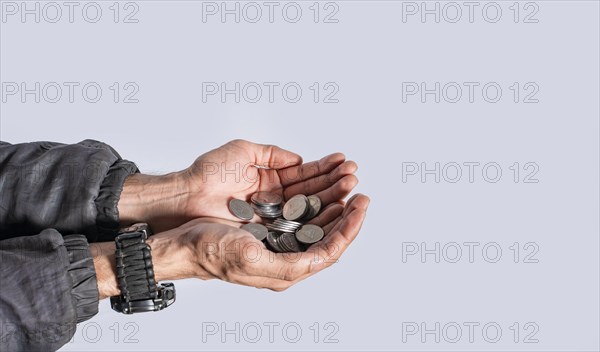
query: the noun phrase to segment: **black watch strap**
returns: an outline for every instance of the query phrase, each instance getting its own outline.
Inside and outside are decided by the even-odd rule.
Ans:
[[[146,242],[149,232],[148,226],[144,224],[136,224],[128,228],[122,230],[115,240],[116,246],[115,254],[117,267],[117,279],[122,295],[111,297],[111,306],[114,310],[127,314],[161,310],[172,304],[175,300],[175,289],[173,283],[156,284],[150,247]]]

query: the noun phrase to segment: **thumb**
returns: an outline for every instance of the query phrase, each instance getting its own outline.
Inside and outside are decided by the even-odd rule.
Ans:
[[[302,164],[302,156],[274,145],[259,144],[244,140],[235,140],[230,143],[245,150],[254,162],[255,165],[259,167],[274,169],[281,169]]]

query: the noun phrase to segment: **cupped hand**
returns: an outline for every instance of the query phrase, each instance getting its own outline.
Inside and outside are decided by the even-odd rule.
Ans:
[[[189,191],[184,211],[188,218],[213,217],[237,221],[228,209],[228,202],[232,197],[249,201],[251,195],[258,191],[269,191],[281,194],[285,200],[298,193],[309,195],[316,194],[321,198],[324,206],[340,201],[346,197],[356,185],[358,181],[354,174],[358,166],[352,161],[346,161],[344,155],[340,153],[332,154],[317,161],[302,164],[302,159],[299,155],[275,146],[257,144],[243,140],[234,140],[201,156],[187,169],[182,174]],[[257,215],[254,220],[258,220]]]
[[[344,205],[339,202],[332,203],[325,208],[318,217],[310,221],[324,228],[326,234],[323,240],[309,247],[305,253],[273,253],[266,248],[263,243],[257,240],[248,232],[239,228],[239,222],[216,218],[197,218],[177,228],[154,235],[148,241],[152,249],[156,279],[160,281],[194,277],[204,279],[219,279],[238,284],[281,291],[335,263],[358,234],[365,218],[370,198],[363,195],[355,195]],[[241,187],[240,194],[245,194]]]

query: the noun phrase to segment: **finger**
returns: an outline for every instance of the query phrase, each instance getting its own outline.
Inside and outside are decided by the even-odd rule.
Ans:
[[[298,154],[288,151],[277,146],[271,145],[258,144],[243,140],[235,140],[229,143],[232,144],[230,145],[244,149],[250,156],[256,166],[274,169],[282,169],[291,167],[302,164],[302,158]]]
[[[363,195],[357,195],[354,199],[354,203],[358,201],[352,212],[342,219],[338,218],[338,223],[333,226],[338,227],[332,234],[322,241],[315,245],[311,246],[307,252],[303,253],[294,253],[274,254],[270,252],[272,256],[266,256],[254,265],[253,272],[249,274],[275,280],[270,283],[282,284],[281,289],[285,289],[290,286],[311,276],[336,262],[358,234],[363,224],[369,202],[369,198]]]
[[[249,275],[281,280],[291,282],[309,273],[310,271],[311,257],[302,252],[296,253],[274,253],[265,249],[260,258],[249,265],[245,268],[245,272]]]
[[[366,196],[362,194],[356,194],[351,197],[349,201],[347,202],[342,215],[342,218],[347,216],[350,212],[357,208],[362,209],[367,209],[370,203],[370,199]],[[338,230],[341,223],[340,221],[336,221],[336,223],[331,228],[327,227],[329,231],[325,232],[327,234]]]
[[[293,285],[326,268],[337,262],[342,254],[354,239],[361,229],[366,213],[366,209],[358,209],[344,219],[338,218],[339,222],[335,225],[338,229],[334,230],[331,237],[326,241],[324,240],[312,246],[307,250],[306,254],[313,256],[309,272],[299,277],[290,284]]]
[[[279,176],[277,172],[279,170],[269,169],[258,169],[259,173],[259,178],[260,182],[258,191],[266,191],[276,193],[283,197],[283,188],[280,183]]]
[[[320,242],[309,249],[317,259],[311,268],[310,274],[313,274],[337,262],[341,256],[358,234],[362,226],[366,213],[364,210],[356,209],[338,223],[339,228],[331,233]]]
[[[355,194],[346,201],[347,202],[341,201],[341,204],[345,205],[345,210],[349,209],[348,208],[347,205],[352,204],[352,203],[360,194],[358,193],[356,194]],[[346,210],[345,213],[348,213]]]
[[[326,236],[331,232],[338,230],[341,223],[342,218],[346,216],[353,210],[357,208],[362,208],[366,209],[370,201],[369,198],[361,194],[355,194],[349,199],[344,208],[342,215],[333,221],[323,227]]]
[[[354,175],[346,175],[330,187],[316,194],[320,198],[322,203],[326,205],[344,199],[347,195],[351,193],[354,188],[358,183],[358,178]]]
[[[280,177],[281,183],[284,187],[328,173],[335,169],[339,165],[345,161],[345,156],[341,153],[335,153],[324,157],[317,161],[314,161],[297,166],[293,166],[278,171]]]
[[[293,279],[292,285],[335,263],[359,233],[363,223],[369,203],[369,198],[359,193],[354,200],[358,202],[352,212],[343,218],[339,217],[327,226],[333,226],[335,230],[322,241],[310,247],[303,255],[301,259],[295,264],[295,275],[290,275],[290,264],[286,268],[288,275],[278,276],[277,278],[286,280]]]
[[[343,218],[340,216],[339,216],[324,226],[322,227],[326,237],[329,233],[330,233],[335,229],[337,229],[337,225],[340,223]]]
[[[320,175],[289,186],[285,188],[284,193],[285,198],[288,199],[297,194],[302,194],[309,195],[316,194],[326,189],[345,176],[353,174],[357,171],[358,167],[354,161],[345,161],[330,172],[325,174]]]
[[[344,209],[342,205],[337,203],[333,203],[323,209],[318,216],[310,220],[307,224],[312,224],[317,225],[323,227],[325,226],[337,218],[340,217]]]
[[[291,281],[282,280],[268,277],[240,275],[239,277],[232,278],[229,282],[236,284],[264,289],[267,289],[275,291],[282,291],[288,288],[292,285]]]
[[[338,244],[343,244],[344,240],[347,242],[346,246],[353,241],[359,232],[365,217],[369,202],[369,198],[363,195],[357,197],[354,203],[358,203],[352,211],[348,215],[343,216],[342,220],[338,225],[339,227],[328,238],[322,241],[324,246],[338,241]]]
[[[346,204],[345,207],[343,215],[344,216],[348,215],[353,210],[358,208],[363,209],[367,209],[370,203],[370,198],[366,196],[363,194],[357,193],[350,198]]]

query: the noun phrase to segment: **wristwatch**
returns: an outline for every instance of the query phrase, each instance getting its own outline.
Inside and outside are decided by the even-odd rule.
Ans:
[[[173,283],[156,284],[150,247],[145,241],[151,234],[148,225],[144,223],[139,223],[120,230],[118,235],[115,239],[116,245],[115,255],[117,266],[117,278],[121,294],[110,298],[112,310],[126,314],[155,311],[159,311],[171,305],[175,300],[175,288]]]

